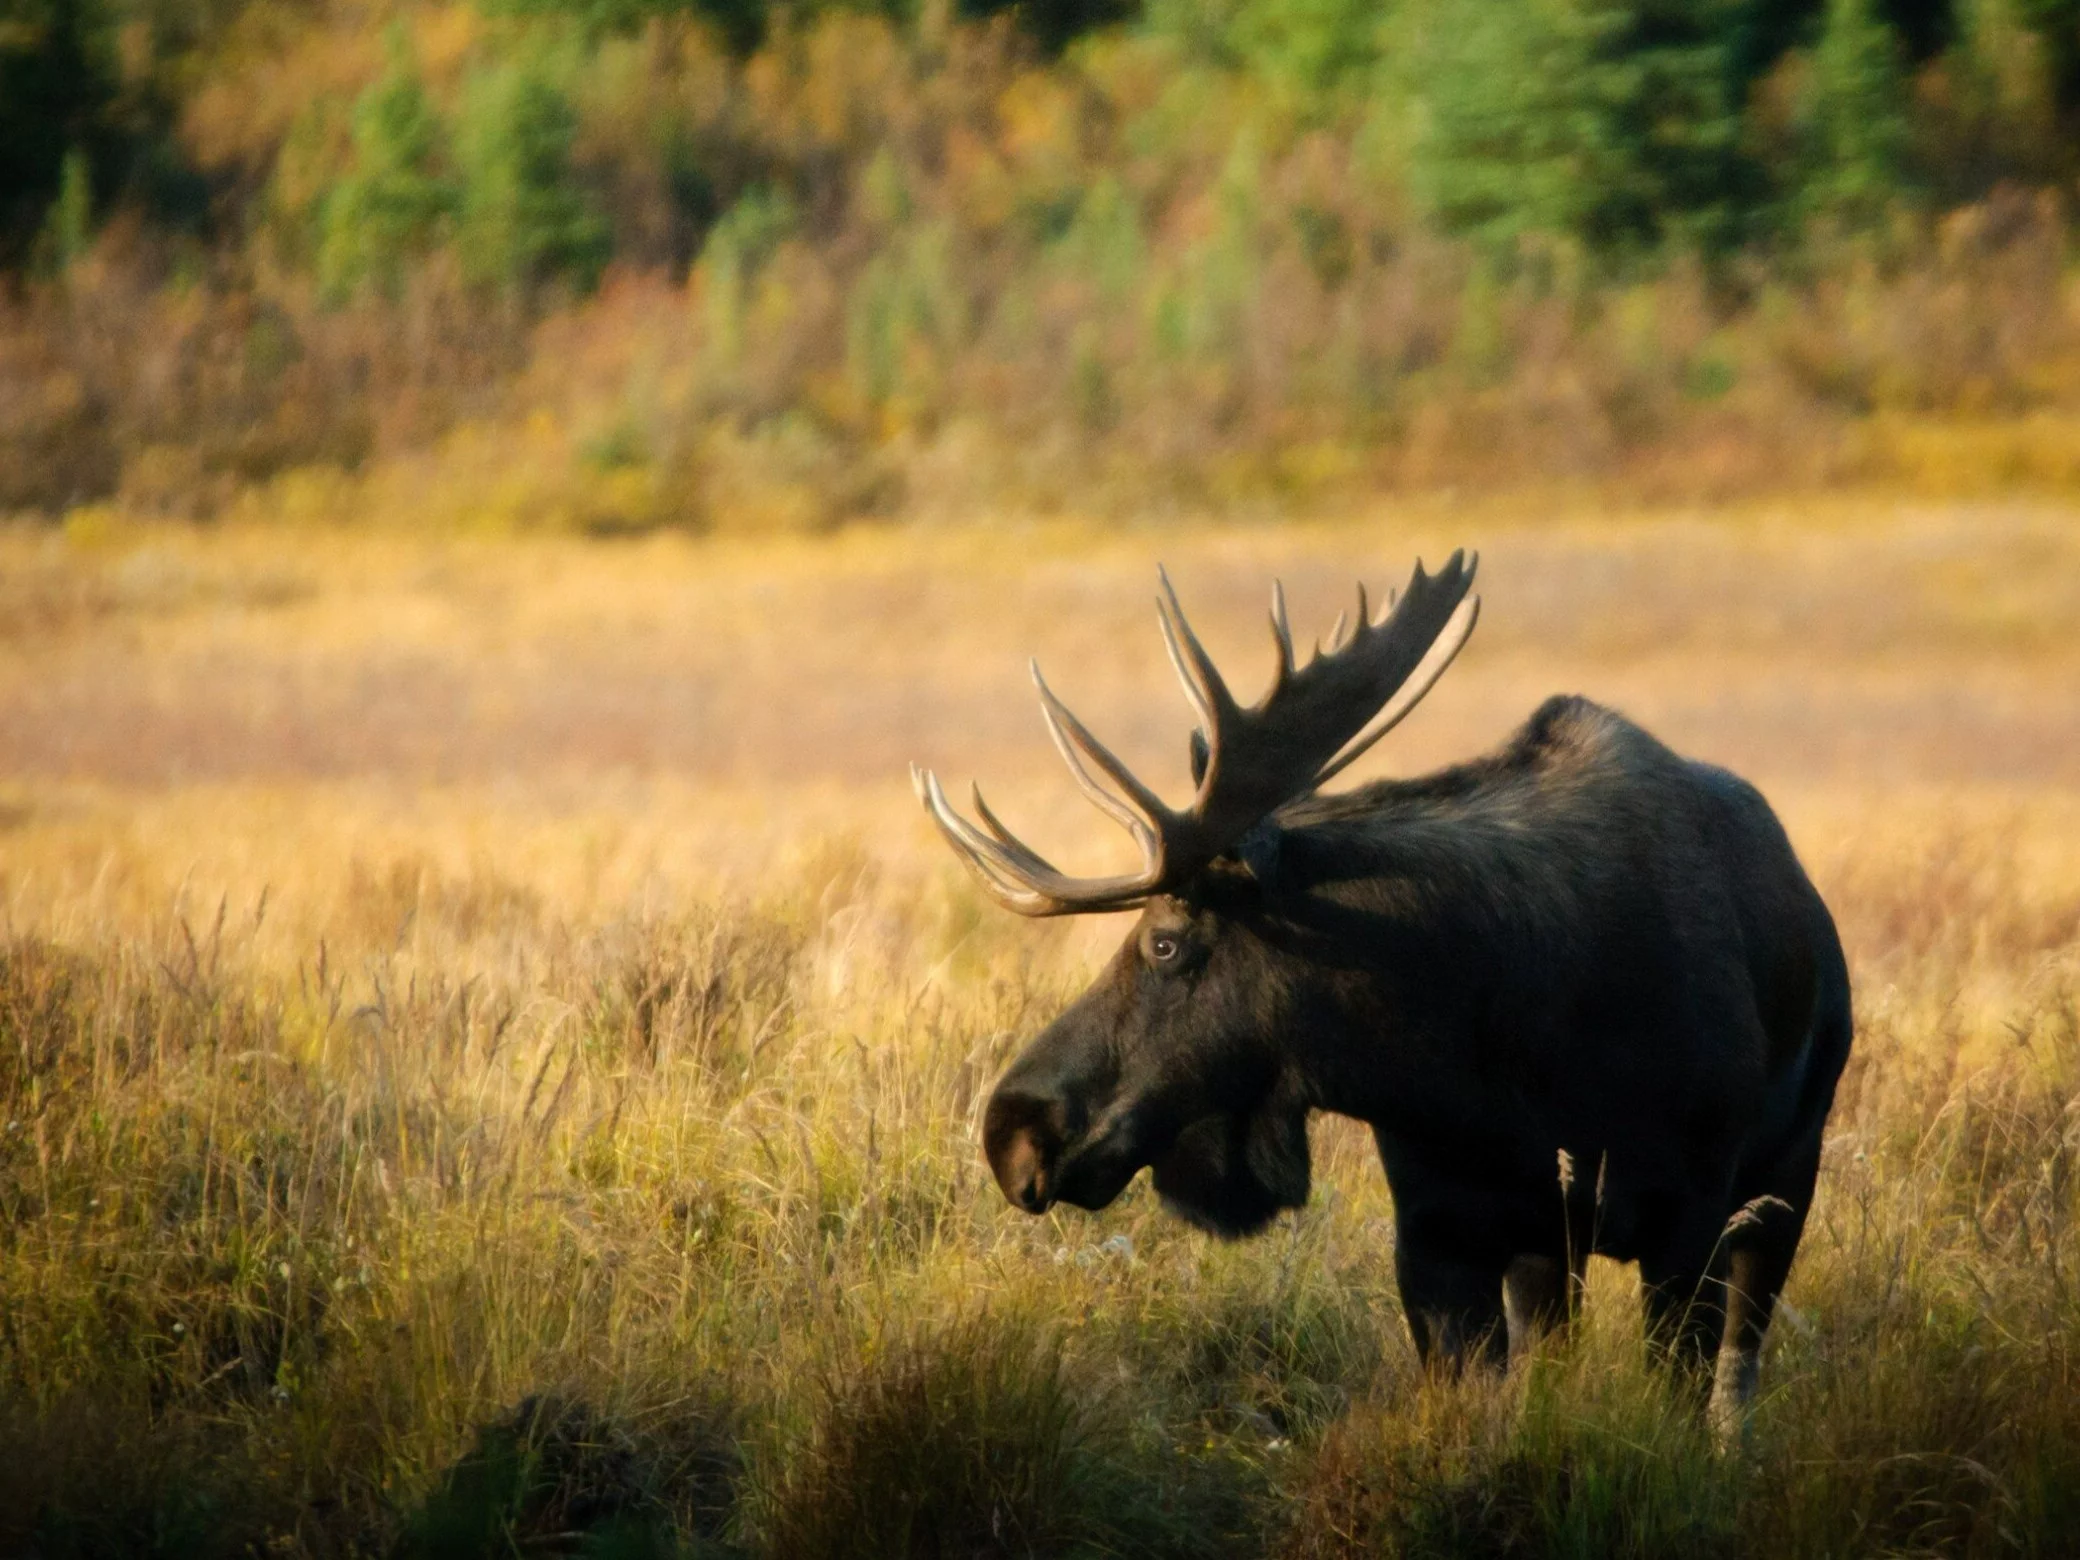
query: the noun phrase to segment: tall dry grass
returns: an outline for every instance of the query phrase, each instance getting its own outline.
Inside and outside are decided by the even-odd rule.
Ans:
[[[2064,1555],[2080,1517],[2073,1162],[2080,1081],[2080,813],[2056,714],[2071,656],[2037,615],[2076,577],[2056,531],[2013,511],[1577,523],[1488,533],[1491,625],[1391,761],[1415,764],[1524,712],[1531,683],[1618,690],[1695,750],[1742,759],[1776,797],[1849,942],[1861,1017],[1814,1214],[1746,1444],[1715,1452],[1690,1404],[1644,1362],[1628,1275],[1598,1263],[1582,1336],[1502,1381],[1426,1382],[1393,1298],[1390,1203],[1362,1130],[1318,1121],[1316,1199],[1258,1242],[1222,1246],[1163,1217],[1144,1187],[1101,1216],[1022,1217],[998,1198],[974,1149],[976,1105],[1012,1051],[1073,991],[1115,926],[1030,927],[987,908],[914,821],[900,784],[826,757],[854,727],[818,686],[848,659],[858,686],[908,678],[926,753],[1031,782],[1020,799],[1048,806],[1040,749],[978,715],[1017,680],[1017,652],[1079,598],[1097,622],[1056,645],[1103,714],[1169,751],[1158,658],[1106,640],[1158,538],[887,536],[766,556],[724,548],[451,552],[313,536],[298,558],[230,536],[9,537],[7,588],[43,615],[0,645],[0,906],[0,1551],[30,1553],[1017,1555]],[[784,714],[732,752],[601,750],[534,716],[492,742],[448,729],[514,703],[559,650],[601,674],[547,706],[612,702],[619,642],[676,669],[707,638]],[[1240,591],[1277,563],[1311,605],[1311,570],[1378,573],[1379,530],[1170,532],[1159,538],[1222,652],[1248,665]],[[227,737],[227,694],[303,666],[313,690],[345,685],[328,748],[265,700]],[[1755,692],[1789,682],[1864,715],[1863,736],[1830,748]],[[449,702],[394,702],[362,674],[389,651],[465,690]],[[107,692],[160,666],[148,723]],[[1942,731],[2000,758],[2004,779],[1946,757]],[[726,704],[686,718],[720,744]],[[1767,592],[1729,559],[1800,584]]]

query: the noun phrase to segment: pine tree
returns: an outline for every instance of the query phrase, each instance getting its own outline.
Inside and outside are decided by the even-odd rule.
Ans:
[[[463,180],[459,245],[465,268],[474,281],[516,294],[554,277],[566,278],[583,291],[594,285],[610,254],[611,234],[577,187],[570,159],[578,128],[577,115],[539,57],[526,57],[481,72],[470,85],[460,140]]]
[[[58,197],[54,203],[46,227],[52,262],[60,273],[67,271],[83,256],[91,244],[93,211],[92,178],[89,159],[83,150],[75,148],[67,154],[62,164]]]
[[[92,0],[0,0],[0,266],[12,264],[38,243],[68,178],[87,175],[92,165],[106,167],[121,138],[109,120],[120,86],[112,33],[103,7]]]
[[[1249,68],[1272,79],[1305,101],[1326,97],[1346,82],[1359,82],[1378,60],[1384,8],[1374,0],[1247,0],[1239,6],[1227,30],[1237,53]]]
[[[1850,231],[1876,226],[1907,187],[1910,134],[1896,37],[1869,0],[1829,0],[1823,31],[1812,57],[1799,112],[1805,143],[1805,168],[1801,198],[1802,214]]]
[[[456,205],[456,190],[442,172],[444,130],[421,82],[406,33],[395,27],[389,37],[389,64],[384,76],[362,94],[353,111],[351,171],[334,188],[321,207],[318,265],[321,288],[336,300],[369,286],[395,294],[409,262],[435,248]]]
[[[1607,256],[1639,255],[1672,240],[1715,251],[1736,239],[1753,201],[1754,177],[1740,151],[1739,117],[1734,92],[1734,9],[1718,0],[1446,0],[1434,10],[1410,86],[1425,112],[1412,169],[1419,193],[1443,224],[1506,256],[1528,235],[1566,237]]]
[[[796,225],[796,211],[785,194],[757,185],[745,193],[712,226],[700,255],[707,330],[707,350],[710,361],[726,371],[735,371],[744,355],[746,322],[752,286],[761,267]]]

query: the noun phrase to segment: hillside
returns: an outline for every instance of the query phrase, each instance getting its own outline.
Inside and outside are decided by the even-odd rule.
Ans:
[[[2069,0],[1711,0],[1448,0],[1058,4],[996,12],[663,0],[513,0],[475,5],[343,0],[11,0],[0,46],[0,512],[110,504],[128,514],[309,513],[443,527],[818,529],[859,515],[1324,507],[1368,493],[1568,486],[1685,498],[1871,480],[1950,492],[2069,487],[2080,474],[2080,328],[2068,209],[2080,122],[2080,17]]]

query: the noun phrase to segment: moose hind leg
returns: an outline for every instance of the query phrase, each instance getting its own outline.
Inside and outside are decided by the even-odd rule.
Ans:
[[[1723,1445],[1740,1438],[1757,1386],[1760,1353],[1779,1297],[1800,1241],[1817,1174],[1819,1149],[1817,1141],[1794,1152],[1761,1189],[1734,1212],[1727,1229],[1725,1324],[1710,1404],[1712,1427]]]
[[[1723,1251],[1720,1239],[1723,1222],[1703,1206],[1687,1214],[1673,1237],[1640,1256],[1640,1271],[1647,1338],[1653,1352],[1701,1388],[1705,1383],[1725,1326]]]

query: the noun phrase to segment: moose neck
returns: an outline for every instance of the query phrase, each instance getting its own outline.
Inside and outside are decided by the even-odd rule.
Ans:
[[[1480,841],[1426,820],[1369,812],[1360,816],[1300,821],[1282,831],[1276,869],[1269,878],[1257,930],[1293,1020],[1284,1041],[1315,1106],[1391,1129],[1396,1123],[1453,1120],[1483,1097],[1465,1037],[1489,1034],[1488,1016],[1506,999],[1512,961],[1503,955],[1512,914],[1505,888],[1476,868]]]

